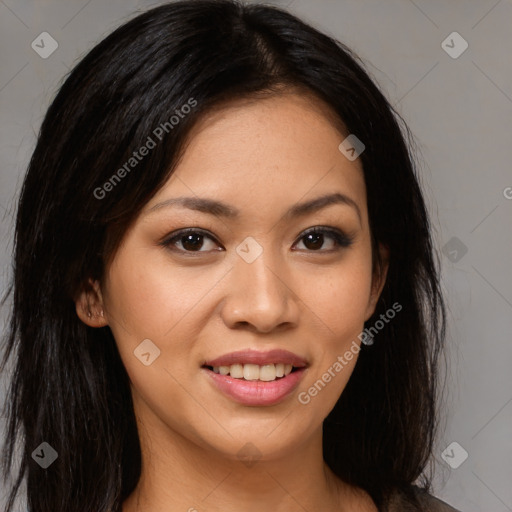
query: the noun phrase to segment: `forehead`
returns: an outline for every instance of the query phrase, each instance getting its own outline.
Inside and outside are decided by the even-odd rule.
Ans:
[[[324,103],[312,96],[294,93],[285,93],[264,98],[240,100],[224,104],[210,111],[201,118],[189,134],[183,155],[172,176],[151,202],[149,209],[162,199],[180,195],[215,198],[237,206],[238,210],[268,208],[313,198],[321,194],[337,192],[347,194],[364,207],[366,194],[363,174],[360,160],[350,161],[337,149],[346,136],[342,123]]]

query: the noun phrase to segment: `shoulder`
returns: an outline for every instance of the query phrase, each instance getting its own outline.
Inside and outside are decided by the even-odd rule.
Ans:
[[[427,493],[423,493],[420,498],[420,502],[424,505],[429,512],[461,512],[456,509],[443,501]]]
[[[409,491],[407,492],[396,491],[391,498],[388,507],[386,508],[386,512],[461,512],[441,500],[435,497],[422,489],[417,487],[411,487]]]

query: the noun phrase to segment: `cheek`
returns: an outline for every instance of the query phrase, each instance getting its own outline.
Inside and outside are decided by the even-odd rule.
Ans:
[[[204,282],[215,278],[211,273],[207,276],[198,271],[194,274],[176,266],[172,268],[164,258],[144,258],[144,254],[134,251],[126,254],[119,254],[111,268],[106,283],[105,301],[108,318],[122,360],[130,379],[136,400],[142,399],[138,406],[146,408],[149,403],[151,409],[168,423],[177,425],[184,416],[198,414],[197,408],[179,383],[185,383],[192,377],[191,369],[197,367],[193,353],[194,341],[197,330],[201,328],[197,312],[204,314],[204,295],[211,286]],[[173,408],[182,411],[184,415],[169,413],[169,400],[173,403]],[[144,364],[143,353],[149,353],[149,365]]]
[[[166,394],[180,394],[180,386],[170,376],[167,371],[180,382],[186,382],[197,377],[200,357],[196,341],[207,323],[215,313],[215,285],[221,282],[226,272],[225,268],[204,270],[199,268],[172,265],[164,253],[133,250],[117,256],[117,261],[111,267],[106,285],[106,298],[108,320],[125,367],[135,388],[142,394],[153,395],[155,389],[164,390]],[[149,366],[145,366],[136,356],[143,340],[150,340],[158,356]]]
[[[305,408],[305,416],[315,410],[314,417],[325,418],[335,405],[346,386],[357,362],[361,343],[358,337],[364,326],[364,319],[369,297],[371,281],[368,276],[368,269],[363,265],[355,266],[339,271],[337,276],[322,286],[318,286],[312,298],[312,309],[319,312],[322,322],[327,327],[320,336],[318,332],[310,332],[311,339],[317,339],[317,345],[314,351],[315,364],[311,367],[311,371],[297,395],[298,402]]]
[[[324,324],[329,328],[334,339],[340,341],[362,328],[370,297],[371,285],[371,260],[363,254],[355,255],[328,274],[323,272],[310,275],[308,279],[308,288],[313,291],[307,294],[307,303],[310,307],[321,319]]]
[[[208,289],[205,279],[212,279],[200,272],[193,273],[189,270],[171,265],[162,258],[145,259],[144,254],[135,254],[134,258],[126,258],[121,255],[111,269],[108,280],[106,301],[108,305],[107,311],[113,316],[111,324],[121,323],[133,337],[140,340],[146,338],[161,339],[179,324],[203,297]],[[140,264],[134,262],[139,260]]]
[[[318,344],[315,353],[315,364],[298,397],[301,404],[310,404],[324,418],[335,404],[347,383],[357,362],[361,343],[358,337],[363,329],[371,288],[371,253],[361,250],[352,253],[334,270],[328,274],[322,273],[308,276],[308,285],[313,291],[309,296],[308,307],[320,317],[325,328],[323,334],[311,332],[311,336],[317,339]]]

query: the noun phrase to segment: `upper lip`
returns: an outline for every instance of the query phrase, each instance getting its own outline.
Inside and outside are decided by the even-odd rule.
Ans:
[[[306,360],[299,356],[291,352],[280,349],[276,349],[264,352],[248,349],[238,351],[223,355],[214,359],[206,361],[203,366],[210,366],[214,367],[223,366],[230,366],[234,364],[256,364],[260,366],[274,363],[291,364],[295,367],[303,367],[307,366]]]

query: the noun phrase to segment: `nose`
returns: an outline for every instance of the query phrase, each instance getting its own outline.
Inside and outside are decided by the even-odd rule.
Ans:
[[[229,290],[223,306],[221,315],[226,325],[233,329],[246,327],[256,332],[265,333],[297,326],[300,312],[299,303],[299,298],[293,289],[289,272],[284,271],[284,263],[279,263],[265,251],[250,264],[239,257],[235,258],[234,268],[230,273]]]

